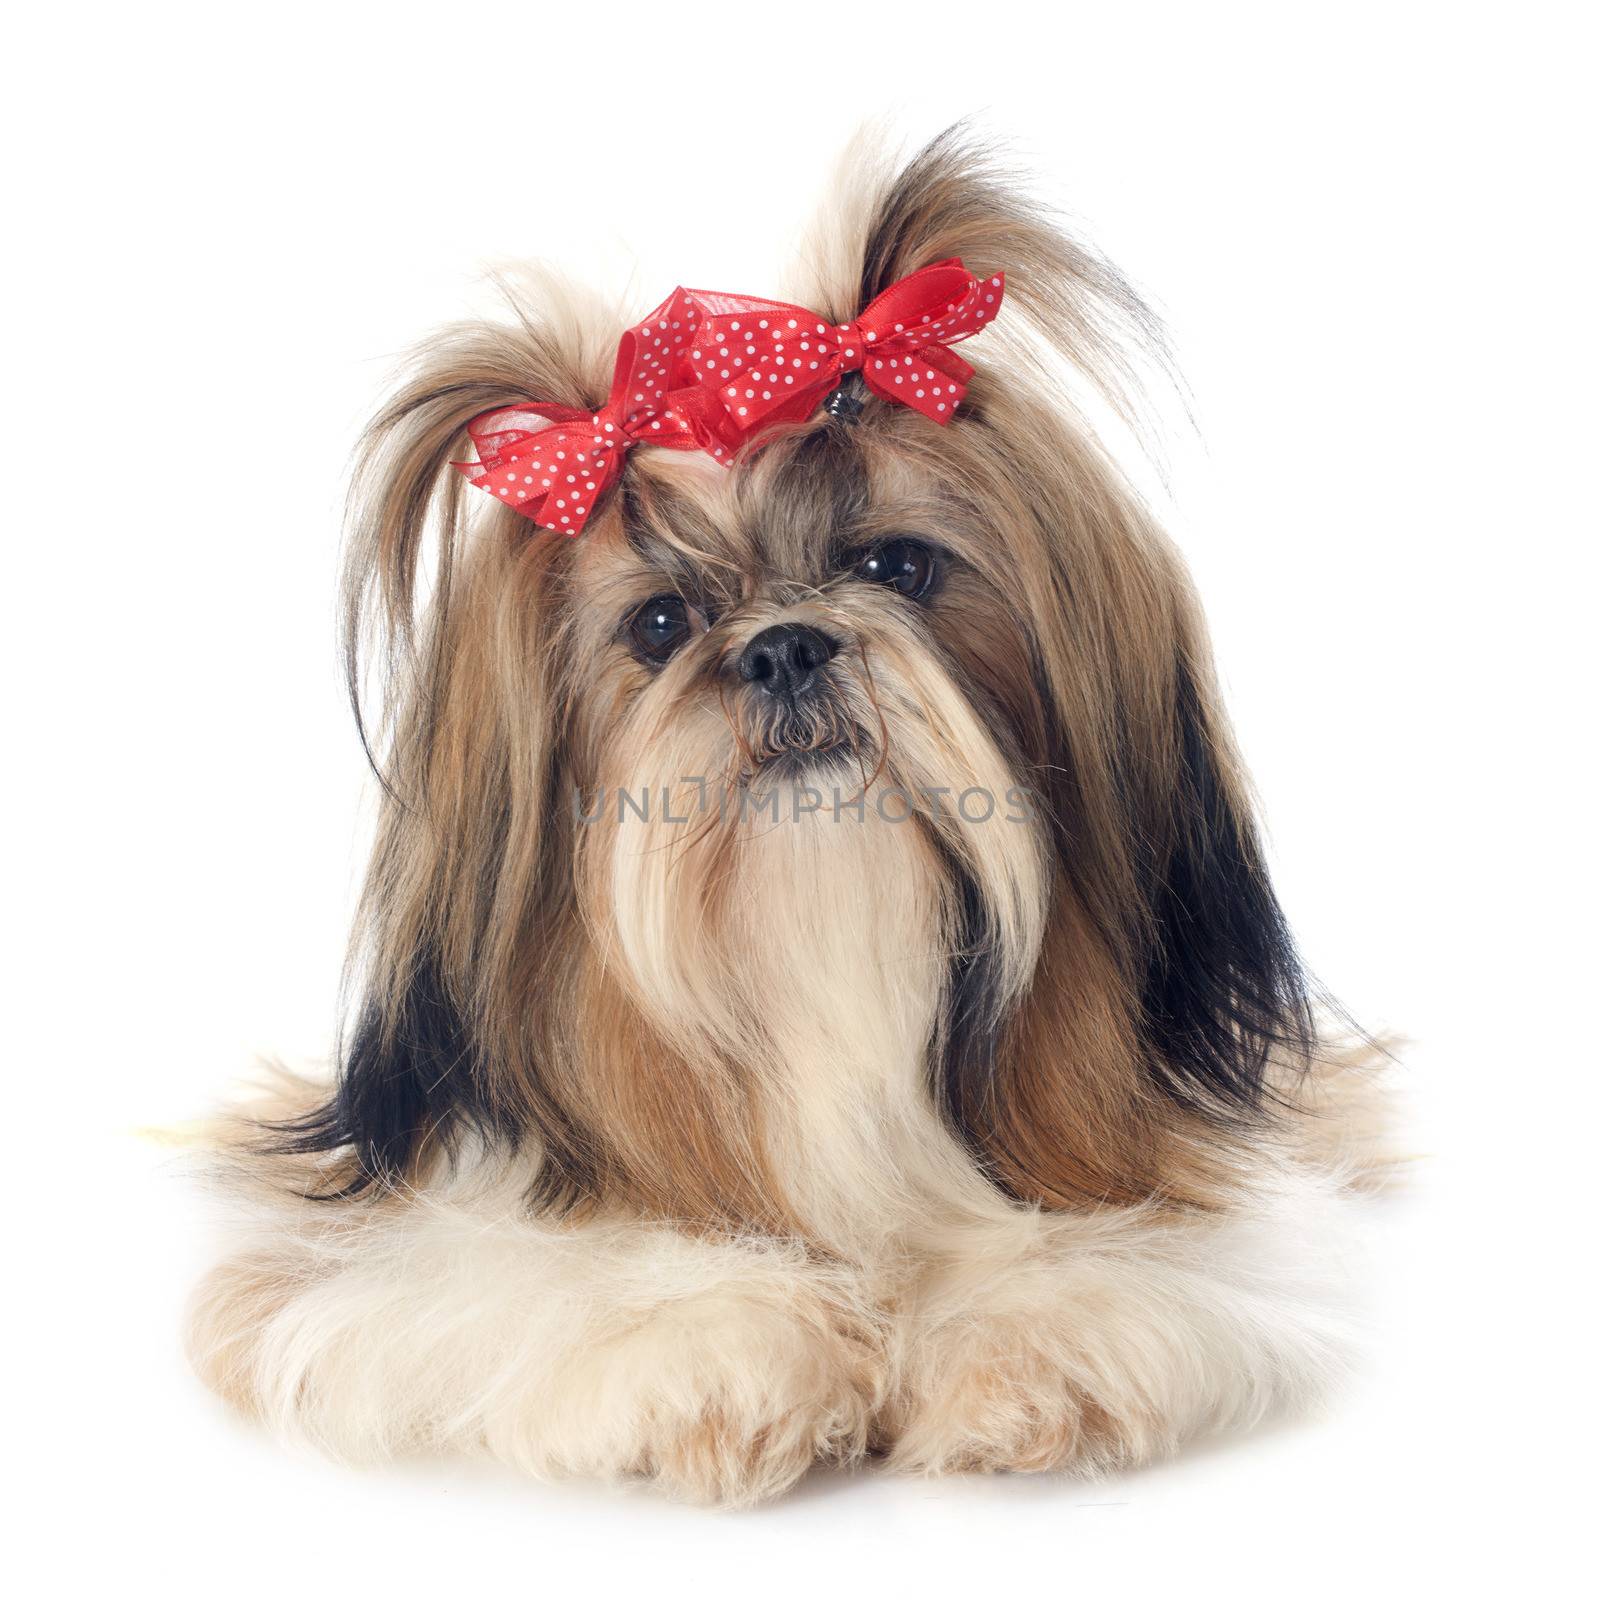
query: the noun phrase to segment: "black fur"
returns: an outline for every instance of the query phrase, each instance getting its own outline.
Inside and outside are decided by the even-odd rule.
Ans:
[[[1164,1093],[1193,1110],[1223,1117],[1252,1113],[1263,1104],[1265,1068],[1272,1054],[1304,1062],[1316,1041],[1311,989],[1281,907],[1271,885],[1252,824],[1237,811],[1219,774],[1197,687],[1189,670],[1180,661],[1175,684],[1182,783],[1175,803],[1176,845],[1159,860],[1147,850],[1140,864],[1153,933],[1145,959],[1140,1012],[1150,1072]]]
[[[441,983],[436,965],[427,959],[418,961],[397,1016],[386,1021],[370,1005],[360,1016],[343,1059],[334,1094],[325,1104],[297,1122],[276,1125],[275,1152],[289,1154],[352,1153],[357,1169],[343,1188],[318,1198],[349,1198],[374,1186],[391,1187],[405,1176],[422,1138],[433,1132],[451,1144],[466,1130],[517,1142],[518,1125],[488,1100],[462,1017]]]

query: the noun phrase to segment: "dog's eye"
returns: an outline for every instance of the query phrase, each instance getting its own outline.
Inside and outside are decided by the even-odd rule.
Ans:
[[[891,587],[908,598],[917,599],[926,594],[937,575],[938,565],[934,551],[918,541],[901,539],[888,542],[872,549],[860,561],[855,570],[858,579]]]
[[[628,625],[628,632],[636,648],[646,657],[655,661],[664,661],[688,640],[693,630],[691,609],[677,595],[663,594],[651,598],[633,613]]]

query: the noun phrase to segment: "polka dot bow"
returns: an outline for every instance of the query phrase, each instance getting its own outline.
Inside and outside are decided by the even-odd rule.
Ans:
[[[948,347],[983,330],[999,311],[1004,289],[1003,274],[980,281],[953,258],[919,270],[889,287],[850,322],[833,326],[804,308],[770,300],[681,288],[621,338],[610,395],[597,413],[534,400],[485,413],[467,425],[477,460],[453,463],[474,485],[541,526],[574,537],[620,474],[626,453],[636,444],[703,450],[726,465],[747,441],[767,428],[809,418],[846,373],[859,370],[873,393],[917,410],[940,424],[948,423],[965,394],[973,369]]]
[[[680,289],[620,340],[611,393],[598,412],[533,401],[498,409],[475,418],[467,427],[478,459],[452,464],[476,486],[543,527],[572,537],[580,533],[593,509],[620,474],[627,451],[643,442],[678,449],[703,449],[702,432],[675,401],[686,392],[681,383],[687,371],[687,346],[701,315]]]
[[[848,372],[860,370],[869,389],[884,399],[907,405],[938,423],[948,423],[965,394],[973,369],[948,346],[981,332],[1001,309],[1004,275],[978,280],[954,257],[916,271],[881,293],[850,322],[832,326],[803,308],[772,301],[701,291],[688,292],[702,312],[689,352],[689,364],[706,406],[697,423],[730,453],[754,433],[782,422],[806,420]]]

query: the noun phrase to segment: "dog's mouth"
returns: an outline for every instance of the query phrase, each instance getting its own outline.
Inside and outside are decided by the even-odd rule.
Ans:
[[[735,743],[735,760],[744,781],[793,780],[833,771],[854,773],[862,788],[869,786],[887,759],[888,734],[863,650],[861,672],[820,676],[797,693],[773,694],[768,691],[728,693],[724,682],[720,703]]]
[[[741,754],[749,771],[802,770],[834,758],[861,756],[868,739],[840,697],[826,691],[772,702],[756,715],[741,718],[735,727]]]
[[[876,736],[847,721],[821,725],[803,716],[776,723],[759,743],[746,749],[739,784],[751,793],[768,797],[787,794],[788,800],[778,799],[778,805],[793,804],[797,814],[818,806],[848,807],[857,804],[880,775],[885,760]]]
[[[814,705],[807,701],[791,705],[770,719],[762,743],[765,750],[776,757],[819,755],[854,744],[858,732],[848,722],[841,707],[836,704]]]

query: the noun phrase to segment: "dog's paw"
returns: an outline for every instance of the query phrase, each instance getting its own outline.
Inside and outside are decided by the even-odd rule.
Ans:
[[[581,1353],[563,1367],[539,1402],[488,1442],[494,1453],[539,1474],[649,1479],[674,1498],[702,1504],[748,1505],[781,1493],[817,1464],[848,1465],[866,1452],[872,1418],[883,1402],[888,1367],[878,1331],[818,1295],[790,1286],[782,1296],[729,1291],[661,1308],[633,1328]]]
[[[999,1321],[949,1327],[929,1333],[907,1364],[900,1391],[888,1411],[889,1460],[895,1470],[912,1473],[1076,1471],[1087,1475],[1130,1463],[1152,1452],[1150,1430],[1130,1417],[1115,1417],[1071,1374],[1059,1356],[1021,1324]]]
[[[773,1406],[754,1410],[712,1402],[696,1414],[656,1412],[645,1429],[646,1441],[637,1459],[629,1464],[629,1474],[648,1478],[672,1498],[703,1505],[746,1506],[786,1491],[816,1464],[845,1463],[861,1456],[865,1445],[865,1419],[852,1393],[779,1396]]]

